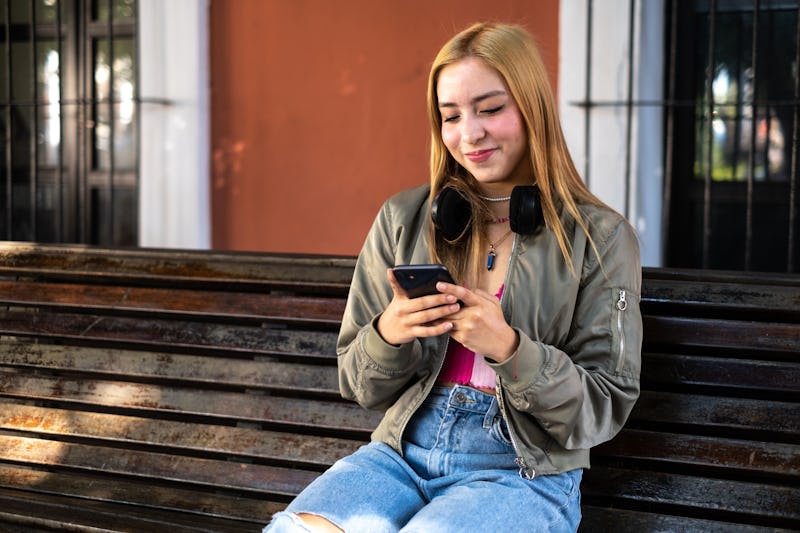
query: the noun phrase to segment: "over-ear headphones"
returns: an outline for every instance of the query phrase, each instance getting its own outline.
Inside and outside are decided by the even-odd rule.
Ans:
[[[472,208],[470,202],[455,187],[445,187],[433,200],[431,208],[431,216],[435,226],[445,239],[449,241],[454,241],[460,238],[468,228],[472,214]],[[521,234],[534,234],[543,223],[544,219],[538,187],[534,185],[513,187],[510,202],[510,226],[512,231]]]

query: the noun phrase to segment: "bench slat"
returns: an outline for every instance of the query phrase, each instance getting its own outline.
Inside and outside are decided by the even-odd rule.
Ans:
[[[320,470],[327,468],[336,460],[356,450],[364,441],[349,439],[260,430],[256,429],[154,419],[103,413],[94,413],[16,404],[6,400],[0,400],[0,429],[35,436],[90,440],[115,446],[132,446],[170,449],[185,455],[209,455],[234,456],[246,460],[295,465]]]
[[[58,308],[91,313],[103,312],[117,314],[181,317],[192,317],[198,319],[218,319],[224,321],[300,323],[315,323],[328,326],[336,326],[340,324],[345,302],[340,298],[330,298],[250,293],[230,293],[215,291],[185,290],[162,289],[53,283],[46,284],[23,281],[10,282],[0,280],[0,305]]]
[[[785,442],[800,443],[800,413],[796,403],[750,399],[715,397],[667,392],[643,391],[632,412],[629,422],[643,427],[664,429],[679,426],[693,427],[697,431],[706,431],[710,432],[726,429],[749,438],[754,438],[768,431],[770,435],[779,436]]]
[[[170,411],[194,414],[200,416],[224,416],[254,422],[309,425],[318,428],[338,428],[352,432],[373,430],[380,418],[379,414],[363,410],[355,404],[327,402],[310,402],[306,400],[260,395],[209,391],[204,393],[198,406],[196,393],[190,390],[146,384],[134,384],[100,380],[35,377],[0,371],[0,395],[22,398],[49,399],[99,405],[110,405],[139,410]],[[653,425],[689,425],[709,430],[722,428],[737,431],[762,431],[767,427],[771,433],[782,435],[787,442],[797,442],[800,432],[799,413],[794,403],[784,402],[699,396],[663,392],[644,391],[631,414],[631,422]]]
[[[732,439],[629,429],[625,429],[613,439],[592,449],[592,460],[599,458],[605,462],[610,458],[658,463],[657,468],[665,469],[677,466],[694,468],[701,467],[715,470],[720,476],[746,474],[749,478],[770,477],[783,477],[788,481],[800,475],[800,445],[792,444],[759,442],[740,439]]]
[[[228,517],[236,521],[266,524],[272,514],[285,508],[286,503],[262,494],[238,494],[220,490],[206,491],[171,485],[159,485],[147,480],[102,477],[94,474],[63,471],[49,471],[21,466],[0,464],[0,484],[8,495],[21,494],[26,498],[33,494],[74,496],[101,505],[107,502],[132,505],[135,509],[128,509],[128,513],[135,515],[138,508],[145,508],[187,512],[191,520],[202,522],[207,517]]]
[[[238,533],[259,531],[258,525],[251,522],[220,518],[212,516],[187,516],[186,513],[140,507],[132,513],[129,507],[108,502],[95,502],[71,497],[48,494],[27,493],[23,495],[15,495],[9,491],[0,489],[0,524],[7,522],[28,526],[39,532],[46,530],[71,531],[86,533],[104,533],[112,531],[167,531],[178,533]],[[5,533],[14,530],[3,525],[0,529]]]
[[[347,293],[355,264],[355,258],[325,255],[260,253],[228,251],[157,249],[106,249],[94,246],[9,242],[0,242],[0,274],[12,276],[34,276],[40,279],[102,279],[115,284],[124,284],[129,281],[172,287],[199,284],[224,288],[243,287],[245,291],[254,287],[280,285],[297,289],[307,285],[316,293],[329,289]]]
[[[86,372],[102,376],[123,377],[131,380],[144,377],[177,382],[184,386],[191,384],[260,389],[291,390],[307,394],[324,394],[338,396],[338,384],[336,372],[327,366],[294,364],[272,361],[253,361],[139,351],[39,344],[14,343],[0,344],[0,357],[3,366],[25,368],[45,368],[56,371],[63,370]]]
[[[10,372],[0,372],[0,397],[58,401],[59,403],[123,409],[132,414],[162,417],[172,414],[187,417],[219,418],[266,425],[274,424],[303,427],[317,431],[333,431],[364,435],[372,432],[380,419],[380,414],[368,411],[352,403],[327,401],[310,401],[306,399],[254,394],[211,391],[203,391],[201,395],[195,390],[172,387],[87,379],[72,379],[43,376],[32,376]]]
[[[728,274],[728,280],[719,280],[726,274],[718,272],[689,271],[673,279],[667,279],[669,272],[663,269],[644,269],[644,281],[642,289],[642,303],[643,309],[667,308],[666,312],[681,314],[694,314],[703,313],[709,316],[722,313],[728,313],[744,316],[755,314],[762,316],[779,316],[796,320],[800,318],[800,288],[795,277],[790,275],[781,278],[779,274],[759,275],[751,273],[744,275],[740,272]]]
[[[695,318],[655,316],[643,315],[643,324],[647,346],[662,344],[670,346],[684,346],[727,349],[746,355],[751,351],[796,353],[797,344],[800,339],[800,330],[796,324]]]
[[[629,507],[636,504],[653,511],[656,507],[693,509],[710,511],[718,520],[735,521],[743,517],[752,523],[757,520],[778,527],[786,527],[787,522],[800,520],[800,507],[796,506],[800,498],[800,488],[791,486],[780,486],[726,479],[724,480],[681,474],[664,473],[603,467],[597,467],[587,471],[582,484],[582,493],[590,506],[609,499],[620,502],[614,506]]]
[[[23,463],[52,468],[58,467],[100,474],[146,479],[155,484],[180,483],[232,490],[262,493],[269,495],[294,496],[320,473],[300,469],[190,457],[127,449],[106,447],[0,434],[0,448],[5,461]]]
[[[796,530],[742,524],[738,523],[724,522],[681,516],[634,511],[618,508],[605,508],[589,505],[583,505],[583,518],[578,531],[582,533],[613,532],[618,533],[666,532],[739,533],[790,533]]]
[[[683,388],[699,386],[741,390],[763,393],[780,393],[782,399],[791,399],[800,400],[800,367],[797,363],[715,357],[695,355],[679,355],[656,353],[644,353],[643,357],[642,372],[642,381],[651,387],[655,385],[671,387],[679,386]]]
[[[117,317],[53,312],[39,313],[0,310],[0,334],[77,342],[82,344],[106,344],[172,351],[191,351],[204,350],[219,354],[226,352],[237,352],[268,355],[290,355],[311,356],[321,359],[335,359],[336,332],[252,326],[144,318]]]

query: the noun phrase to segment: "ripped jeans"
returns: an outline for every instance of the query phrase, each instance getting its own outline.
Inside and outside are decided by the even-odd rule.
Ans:
[[[457,386],[451,388],[435,387],[404,431],[403,457],[385,444],[372,442],[339,461],[312,483],[282,512],[277,514],[263,532],[276,533],[309,531],[293,514],[300,513],[319,514],[348,533],[418,532],[422,533],[487,531],[552,533],[576,531],[581,517],[579,487],[582,473],[580,469],[558,475],[542,476],[529,480],[520,477],[514,461],[516,456],[494,396],[469,387]]]

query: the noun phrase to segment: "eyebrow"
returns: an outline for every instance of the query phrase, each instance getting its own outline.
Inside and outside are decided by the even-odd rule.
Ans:
[[[471,103],[475,104],[487,99],[495,96],[506,95],[507,93],[505,90],[499,89],[484,93],[475,97],[471,99]],[[438,107],[441,108],[457,107],[457,104],[449,102],[439,102]]]

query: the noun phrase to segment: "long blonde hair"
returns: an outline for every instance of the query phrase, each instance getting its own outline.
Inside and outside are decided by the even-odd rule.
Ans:
[[[603,205],[588,189],[576,170],[563,135],[550,83],[539,51],[530,34],[521,27],[506,24],[478,23],[457,34],[442,47],[434,61],[429,75],[427,101],[431,135],[431,200],[446,186],[455,187],[470,200],[473,207],[471,229],[455,242],[447,242],[430,223],[431,261],[446,264],[459,281],[470,275],[477,276],[486,249],[485,226],[489,217],[484,204],[479,198],[478,182],[452,157],[444,144],[441,133],[442,119],[438,105],[437,82],[443,68],[469,57],[479,58],[499,73],[507,84],[521,114],[527,133],[532,184],[538,185],[546,227],[554,232],[565,262],[573,274],[571,243],[559,214],[563,208],[589,236],[589,231],[578,207],[580,203]],[[473,272],[466,272],[471,258],[475,258]]]

